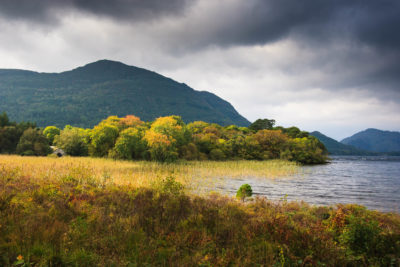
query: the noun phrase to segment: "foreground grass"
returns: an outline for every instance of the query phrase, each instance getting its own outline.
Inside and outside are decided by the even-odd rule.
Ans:
[[[207,161],[199,161],[179,162],[171,164],[143,161],[136,162],[128,161],[118,161],[110,159],[85,157],[81,158],[73,157],[54,158],[46,157],[25,157],[10,155],[0,155],[0,166],[7,166],[7,168],[15,169],[21,176],[25,176],[41,180],[46,180],[53,179],[58,180],[68,176],[72,176],[82,179],[92,178],[96,183],[105,184],[111,183],[121,185],[130,185],[136,187],[151,187],[161,179],[168,176],[172,176],[189,190],[198,192],[200,188],[212,188],[217,179],[222,177],[239,178],[248,176],[257,177],[261,179],[273,179],[277,177],[290,176],[299,172],[300,168],[296,163],[281,160],[261,161],[227,161],[223,162]]]
[[[370,211],[358,205],[340,205],[336,207],[316,207],[294,202],[273,202],[257,198],[252,202],[242,203],[231,198],[214,195],[204,197],[189,195],[184,191],[184,185],[167,173],[145,187],[138,187],[135,182],[126,182],[122,174],[120,183],[104,182],[102,170],[90,165],[74,165],[76,159],[53,160],[35,159],[50,164],[35,170],[34,162],[30,164],[31,171],[17,162],[6,164],[10,157],[0,157],[0,266],[319,266],[398,266],[400,262],[400,215]],[[130,163],[115,162],[120,171],[134,167]],[[112,181],[112,161],[103,161],[110,173],[107,179]],[[72,166],[70,170],[62,172],[62,166]],[[78,159],[87,164],[93,159]],[[159,171],[149,163],[148,168]],[[25,163],[36,160],[30,157]],[[84,171],[89,171],[89,175],[84,175]]]

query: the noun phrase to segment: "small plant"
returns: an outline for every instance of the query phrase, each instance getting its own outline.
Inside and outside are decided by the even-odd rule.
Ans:
[[[26,266],[25,262],[22,255],[19,255],[16,259],[16,260],[13,264],[13,266],[17,266],[22,267]]]
[[[244,203],[245,198],[247,197],[251,197],[252,195],[252,189],[250,185],[248,184],[243,184],[238,190],[236,196],[236,197],[241,199]]]
[[[184,187],[180,182],[176,181],[175,177],[171,175],[170,175],[161,181],[160,186],[161,192],[174,195],[177,196],[183,193]]]

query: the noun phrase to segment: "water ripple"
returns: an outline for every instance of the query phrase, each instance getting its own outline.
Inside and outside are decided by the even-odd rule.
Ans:
[[[302,200],[311,204],[322,205],[332,205],[340,203],[354,203],[366,206],[370,209],[374,209],[387,212],[393,211],[400,212],[400,157],[333,157],[332,162],[326,165],[308,166],[303,166],[300,174],[289,178],[270,180],[262,180],[251,177],[246,177],[242,179],[225,179],[218,188],[224,192],[234,195],[241,184],[247,183],[252,186],[254,195],[265,196],[269,199],[280,199],[287,194],[287,200]]]

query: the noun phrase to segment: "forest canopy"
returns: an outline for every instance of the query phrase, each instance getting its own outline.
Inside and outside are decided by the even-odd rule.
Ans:
[[[7,114],[3,113],[0,117],[0,153],[17,153],[23,155],[44,155],[50,152],[49,147],[51,145],[64,150],[68,155],[77,156],[107,157],[128,160],[150,160],[164,162],[172,162],[180,159],[187,160],[255,160],[283,159],[306,164],[315,164],[327,162],[327,150],[318,139],[295,127],[286,128],[282,127],[273,127],[275,120],[259,119],[248,127],[239,127],[234,125],[226,126],[201,121],[197,121],[186,124],[179,115],[160,117],[151,122],[145,122],[132,114],[122,118],[115,116],[110,116],[91,129],[85,129],[66,125],[63,130],[53,126],[49,126],[44,129],[37,129],[34,123],[15,123],[8,120]]]

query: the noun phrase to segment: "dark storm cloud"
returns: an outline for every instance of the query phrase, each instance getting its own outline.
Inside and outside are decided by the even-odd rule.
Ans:
[[[400,89],[400,36],[398,28],[400,24],[400,0],[384,0],[380,1],[370,0],[336,0],[328,1],[312,0],[302,1],[280,0],[254,0],[252,5],[248,5],[246,10],[235,17],[235,26],[230,29],[223,28],[215,34],[215,42],[225,45],[235,44],[250,45],[272,42],[287,38],[291,38],[309,47],[329,47],[334,43],[346,44],[350,50],[368,50],[368,52],[351,54],[340,62],[336,69],[342,69],[350,66],[361,69],[359,73],[350,80],[338,81],[334,88],[349,86],[370,86],[377,90],[390,90],[399,93]],[[326,64],[332,71],[336,71],[329,62],[327,64],[321,60],[316,65]],[[364,73],[365,65],[372,65],[376,64],[376,68],[371,68]],[[327,60],[335,62],[335,55]]]
[[[187,7],[188,1],[184,0],[112,0],[114,1],[106,0],[0,0],[0,14],[12,20],[27,21],[32,21],[42,23],[52,23],[58,19],[66,11],[78,11],[101,16],[106,16],[114,19],[123,20],[142,20],[153,19],[163,15],[178,14]]]
[[[212,44],[221,46],[230,45],[246,45],[263,44],[285,38],[290,35],[314,41],[329,40],[338,36],[345,36],[373,46],[393,49],[397,50],[400,44],[400,35],[397,28],[400,24],[400,0],[306,0],[302,1],[290,0],[231,0],[229,1],[217,1],[209,6],[221,9],[216,12],[205,12],[201,15],[203,19],[196,24],[182,25],[182,27],[194,27],[186,29],[188,33],[198,34],[198,41],[201,45]],[[80,12],[101,16],[106,16],[116,20],[131,20],[156,19],[165,15],[183,16],[183,11],[187,10],[189,6],[196,8],[196,3],[213,3],[207,0],[67,0],[0,0],[0,14],[10,19],[23,20],[32,20],[46,22],[50,19],[63,15],[65,11]],[[199,31],[204,26],[206,30]],[[235,9],[229,8],[236,5]],[[182,38],[186,37],[183,33]]]
[[[400,35],[397,30],[400,25],[400,0],[384,0],[380,1],[372,0],[308,0],[304,1],[282,0],[249,0],[244,3],[239,2],[241,7],[236,14],[224,14],[224,10],[220,10],[222,20],[216,27],[214,34],[208,41],[221,45],[240,44],[263,44],[285,38],[292,35],[312,41],[324,41],[339,37],[345,37],[378,47],[398,49],[400,44]]]

